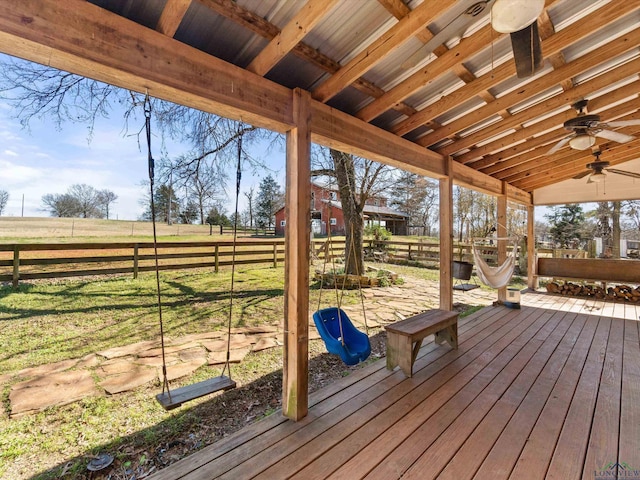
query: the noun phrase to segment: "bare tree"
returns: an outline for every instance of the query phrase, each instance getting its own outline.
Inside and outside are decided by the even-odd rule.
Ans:
[[[247,216],[248,224],[246,221],[245,224],[250,228],[254,228],[254,210],[255,196],[254,187],[251,187],[248,192],[244,192],[245,197],[247,198]]]
[[[69,188],[65,194],[45,194],[42,198],[42,203],[45,210],[49,212],[51,216],[64,217],[95,218],[105,218],[108,214],[108,204],[117,199],[117,195],[108,190],[97,190],[92,186],[84,184],[74,184]]]
[[[9,197],[9,193],[8,192],[4,190],[0,190],[0,215],[2,215],[7,205]]]
[[[640,238],[640,200],[630,200],[622,202],[622,207],[624,215],[628,218],[631,224],[631,228],[635,231],[635,238]]]
[[[111,204],[117,200],[118,196],[113,192],[109,190],[105,189],[99,191],[97,201],[98,199],[98,204],[99,208],[101,208],[104,213],[106,219],[110,219],[110,208]]]
[[[353,275],[364,272],[363,249],[363,233],[364,227],[363,210],[368,199],[380,195],[388,189],[392,180],[391,167],[335,150],[330,148],[328,157],[325,150],[315,152],[314,159],[315,168],[312,172],[312,176],[319,177],[323,176],[331,178],[337,183],[346,229],[345,236],[348,261],[345,266],[345,271]]]

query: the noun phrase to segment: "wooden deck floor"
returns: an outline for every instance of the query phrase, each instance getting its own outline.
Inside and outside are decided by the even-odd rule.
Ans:
[[[275,414],[159,472],[153,479],[257,479],[392,479],[396,478],[419,479],[579,479],[616,478],[616,469],[628,468],[619,478],[640,479],[640,383],[639,306],[599,302],[538,294],[523,294],[521,311],[489,306],[460,321],[460,343],[458,351],[428,342],[422,349],[410,380],[399,371],[387,372],[383,359],[312,395],[309,415],[297,424]]]

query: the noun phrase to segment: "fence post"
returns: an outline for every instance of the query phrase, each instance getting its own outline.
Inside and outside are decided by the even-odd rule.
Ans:
[[[273,248],[273,267],[276,268],[277,268],[278,264],[277,257],[277,250],[278,244],[275,242],[274,241]]]
[[[220,231],[220,235],[223,235],[223,226],[221,223],[219,226]]]
[[[215,247],[215,273],[218,273],[219,271],[219,245],[216,244]]]
[[[410,257],[412,257],[411,253],[412,249],[412,245],[410,242],[408,245],[408,256],[407,260],[411,260],[412,258]]]
[[[136,279],[138,278],[139,258],[139,245],[136,243],[134,246],[134,253],[133,274],[133,278]]]
[[[13,265],[13,288],[17,288],[19,283],[19,246],[15,244],[14,248]]]

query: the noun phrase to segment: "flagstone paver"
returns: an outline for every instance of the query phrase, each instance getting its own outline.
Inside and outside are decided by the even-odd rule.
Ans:
[[[157,341],[143,341],[124,346],[116,347],[106,350],[98,352],[96,353],[99,355],[109,359],[113,358],[126,356],[130,355],[134,355],[153,347],[157,347],[160,343]]]
[[[27,381],[18,383],[12,387],[9,396],[11,407],[11,415],[16,416],[29,413],[34,413],[51,406],[68,404],[89,396],[99,396],[101,393],[96,386],[90,371],[86,370],[74,370],[66,372],[61,372],[40,376]]]
[[[244,358],[251,350],[247,348],[240,348],[231,350],[230,349],[230,354],[229,363],[240,363]],[[209,358],[209,365],[218,365],[226,363],[226,351],[216,351],[210,353]]]
[[[114,394],[132,390],[151,382],[158,378],[158,374],[157,369],[141,365],[137,365],[129,363],[127,371],[111,375],[98,383],[108,394]]]

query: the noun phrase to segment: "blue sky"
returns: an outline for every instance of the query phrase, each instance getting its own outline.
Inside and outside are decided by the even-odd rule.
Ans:
[[[10,199],[2,216],[21,216],[23,194],[24,196],[24,217],[49,216],[42,208],[41,197],[48,193],[64,193],[72,184],[85,183],[97,189],[109,189],[119,196],[111,211],[111,219],[136,220],[144,210],[140,204],[147,187],[141,186],[147,177],[147,161],[146,144],[140,150],[137,137],[131,134],[144,125],[142,116],[136,120],[130,121],[130,134],[125,133],[122,112],[114,110],[109,119],[98,118],[91,141],[88,137],[88,127],[84,125],[67,123],[59,131],[53,123],[37,119],[32,120],[28,129],[23,128],[15,117],[15,113],[7,103],[0,101],[0,189],[9,191]],[[252,155],[263,160],[274,172],[274,176],[280,184],[284,185],[284,153],[277,148],[266,159],[258,145]],[[168,141],[164,147],[169,157],[174,157],[189,150],[188,145]],[[243,191],[260,182],[260,176],[265,176],[268,172],[255,176],[248,169],[243,172],[242,185]],[[161,141],[155,136],[152,141],[154,158],[161,158]],[[235,172],[233,172],[227,189],[231,197]],[[233,199],[229,198],[227,210],[232,211]],[[246,202],[241,194],[241,210]]]

